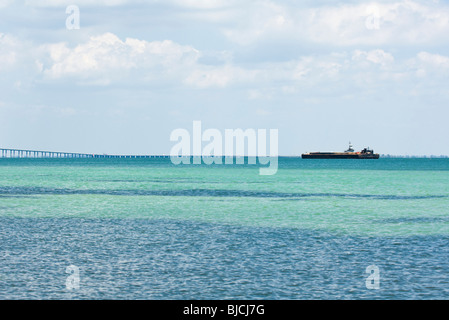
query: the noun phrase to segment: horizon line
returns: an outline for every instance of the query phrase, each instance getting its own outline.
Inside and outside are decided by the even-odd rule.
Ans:
[[[35,150],[27,149],[5,148],[0,148],[1,153],[0,158],[26,158],[30,159],[43,158],[162,158],[169,158],[173,156],[169,154],[118,154],[96,153],[63,152],[59,151]],[[228,157],[239,158],[283,158],[302,158],[301,154],[296,155],[275,155],[277,156],[269,155],[262,156],[252,155],[185,155],[179,155],[174,157],[197,157],[206,158],[219,157],[224,158]],[[384,154],[380,154],[380,158],[449,158],[449,155],[406,155]]]

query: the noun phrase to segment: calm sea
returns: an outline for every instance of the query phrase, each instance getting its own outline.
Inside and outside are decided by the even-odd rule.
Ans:
[[[172,165],[169,159],[0,159],[0,299],[447,299],[449,295],[449,159],[312,160],[280,158],[277,175],[261,176],[256,165]],[[372,275],[367,268],[373,266],[379,271]]]

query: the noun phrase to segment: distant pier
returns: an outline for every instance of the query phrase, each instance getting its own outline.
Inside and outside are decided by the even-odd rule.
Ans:
[[[0,157],[3,158],[169,158],[169,156],[163,155],[119,155],[97,154],[80,153],[66,152],[42,151],[36,150],[14,149],[0,148]]]

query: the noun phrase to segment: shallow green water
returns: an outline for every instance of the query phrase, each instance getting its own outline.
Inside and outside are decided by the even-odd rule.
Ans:
[[[281,158],[277,174],[270,176],[260,176],[256,165],[211,166],[203,165],[173,166],[168,159],[36,159],[0,159],[0,216],[13,217],[61,217],[173,219],[255,226],[301,228],[330,231],[340,234],[365,235],[449,235],[449,159],[383,159],[371,161],[349,160],[305,160],[294,158]]]

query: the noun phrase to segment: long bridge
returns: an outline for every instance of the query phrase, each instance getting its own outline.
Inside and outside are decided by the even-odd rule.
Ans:
[[[18,149],[0,148],[1,153],[0,158],[167,158],[170,156],[162,155],[119,155],[97,154],[82,153],[64,152],[44,151],[34,150]]]

